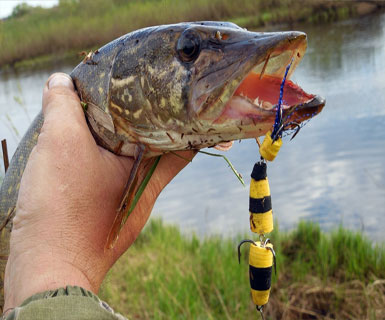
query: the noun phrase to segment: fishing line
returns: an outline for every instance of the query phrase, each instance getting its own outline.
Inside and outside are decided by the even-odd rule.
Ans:
[[[272,133],[271,138],[275,141],[277,137],[281,137],[282,135],[283,128],[282,119],[282,112],[283,114],[282,108],[282,104],[284,89],[284,87],[288,73],[289,70],[294,60],[293,58],[286,68],[284,76],[281,83],[280,89],[280,93],[278,102],[276,115]]]

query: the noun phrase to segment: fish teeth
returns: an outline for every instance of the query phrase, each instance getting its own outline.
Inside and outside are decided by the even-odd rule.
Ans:
[[[273,107],[273,106],[270,102],[266,101],[263,101],[263,103],[262,107],[267,110],[271,110]]]
[[[260,106],[259,97],[258,97],[253,101],[253,105],[254,104],[259,107]]]

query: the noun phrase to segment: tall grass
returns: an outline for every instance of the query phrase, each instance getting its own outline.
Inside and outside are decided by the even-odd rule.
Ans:
[[[341,227],[326,235],[321,233],[319,225],[301,222],[293,233],[288,236],[284,237],[280,248],[286,259],[290,260],[294,270],[293,275],[298,279],[303,279],[305,275],[311,272],[315,272],[321,279],[325,280],[331,277],[346,281],[357,279],[364,281],[374,280],[378,277],[385,278],[385,253],[384,248],[373,244],[359,232],[354,232],[346,230]]]
[[[166,226],[159,220],[152,220],[135,243],[113,268],[103,286],[101,296],[120,312],[134,319],[257,319],[256,311],[250,299],[248,279],[248,253],[245,245],[243,249],[241,265],[237,260],[236,247],[240,240],[248,236],[241,236],[236,239],[226,239],[217,237],[201,240],[194,236],[188,237],[182,236],[176,227]],[[319,226],[309,223],[300,223],[297,229],[289,234],[276,231],[271,235],[277,252],[278,275],[276,279],[273,275],[273,286],[269,305],[265,313],[272,318],[293,319],[321,319],[325,317],[343,319],[369,319],[371,314],[385,316],[385,248],[379,245],[374,247],[363,235],[340,228],[329,234],[321,233]]]
[[[302,1],[288,0],[273,0],[269,1],[261,0],[167,0],[113,0],[109,1],[101,0],[61,0],[58,6],[49,9],[39,8],[30,9],[9,19],[0,22],[0,65],[13,64],[24,59],[28,59],[38,56],[50,54],[59,56],[68,51],[79,51],[104,44],[115,38],[128,32],[146,26],[184,21],[207,20],[230,20],[247,27],[259,27],[269,24],[280,22],[310,21],[315,22],[348,17],[357,11],[358,3],[349,1],[307,0],[305,6]],[[373,1],[381,5],[385,5],[382,1]]]

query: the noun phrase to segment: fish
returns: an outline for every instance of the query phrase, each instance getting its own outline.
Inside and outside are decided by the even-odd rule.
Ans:
[[[165,153],[183,150],[197,150],[208,147],[228,147],[231,141],[263,136],[274,124],[281,83],[287,64],[292,63],[285,84],[282,103],[283,123],[300,123],[317,115],[325,105],[325,99],[315,94],[308,94],[290,78],[305,53],[307,42],[306,34],[297,31],[281,32],[251,32],[232,23],[203,21],[149,27],[129,33],[88,54],[84,59],[70,74],[83,104],[89,128],[98,144],[116,154],[135,158],[134,168],[130,178],[107,243],[110,248],[116,240],[137,187],[133,188],[138,172],[143,169],[143,159],[153,159]],[[9,253],[9,240],[21,178],[31,150],[35,146],[44,120],[43,115],[39,113],[22,139],[12,159],[0,189],[0,287],[2,292],[5,267]],[[4,304],[0,294],[0,306]]]
[[[250,32],[231,23],[219,22],[195,22],[146,28],[129,34],[118,39],[98,50],[73,70],[71,74],[82,101],[87,103],[87,117],[93,134],[100,145],[115,153],[135,157],[141,144],[145,148],[144,157],[150,157],[172,151],[212,147],[228,141],[258,137],[265,134],[272,126],[282,78],[288,63],[293,59],[288,79],[306,51],[306,34],[299,32],[285,32],[263,33]],[[289,81],[285,87],[284,112],[291,122],[301,122],[320,112],[325,100],[316,95],[308,94],[293,82]]]

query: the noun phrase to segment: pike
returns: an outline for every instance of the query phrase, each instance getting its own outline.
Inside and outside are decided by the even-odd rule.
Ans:
[[[283,123],[300,123],[318,114],[325,104],[325,100],[319,96],[307,93],[289,79],[305,52],[307,43],[305,34],[301,32],[285,32],[263,33],[250,32],[231,23],[223,22],[194,22],[145,28],[120,37],[94,52],[89,53],[83,61],[72,71],[71,75],[81,99],[90,130],[98,144],[116,154],[133,157],[135,162],[107,242],[108,249],[113,246],[128,213],[140,183],[138,172],[143,172],[148,181],[150,168],[143,164],[143,159],[151,158],[153,163],[161,154],[182,150],[197,150],[207,147],[228,146],[230,141],[263,136],[274,124],[281,82],[287,65],[292,63],[285,85],[283,100]],[[21,141],[13,157],[0,190],[0,261],[1,289],[3,288],[4,272],[9,252],[9,241],[21,177],[30,153],[36,143],[44,120],[40,112]]]

